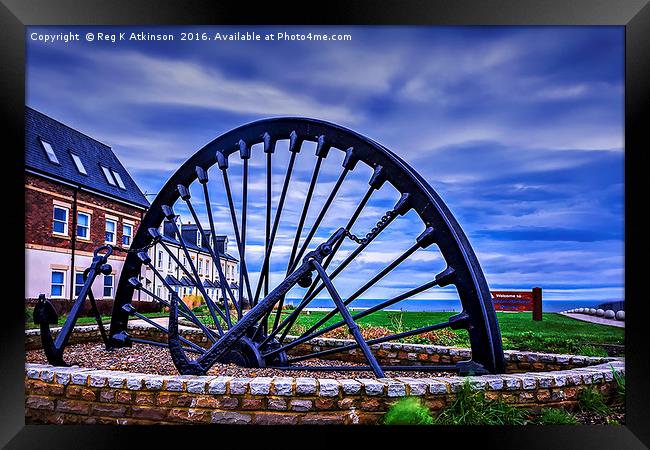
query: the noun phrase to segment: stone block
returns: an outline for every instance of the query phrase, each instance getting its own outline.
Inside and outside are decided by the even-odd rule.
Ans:
[[[326,397],[334,397],[339,395],[339,391],[340,387],[338,380],[326,379],[318,379],[319,389],[319,395]]]
[[[275,377],[272,382],[272,390],[276,395],[289,396],[293,395],[293,379],[288,377]]]
[[[271,387],[272,379],[271,377],[258,377],[252,379],[249,384],[250,388],[250,393],[253,395],[269,395]]]
[[[233,378],[230,382],[230,391],[231,395],[242,395],[247,393],[249,383],[251,380],[251,378]]]
[[[313,409],[314,405],[312,400],[294,399],[290,401],[290,409],[296,411],[302,412],[309,411]]]
[[[297,377],[296,380],[296,395],[311,395],[316,394],[317,388],[317,381],[315,378],[303,377]]]
[[[208,383],[208,393],[215,395],[219,395],[224,394],[227,392],[229,381],[234,377],[226,376],[219,376]]]

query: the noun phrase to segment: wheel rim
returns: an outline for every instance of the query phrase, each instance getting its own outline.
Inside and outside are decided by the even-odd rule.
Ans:
[[[273,250],[296,163],[299,158],[314,160],[307,190],[301,203],[298,224],[286,224],[287,229],[293,227],[291,251],[285,261],[288,275],[298,267],[301,259],[329,237],[324,220],[337,204],[337,195],[344,184],[352,179],[359,181],[363,166],[373,174],[366,181],[365,195],[358,193],[358,201],[338,226],[354,225],[377,193],[388,188],[399,196],[393,208],[395,214],[371,241],[346,254],[354,256],[341,269],[326,256],[322,265],[326,270],[332,262],[329,275],[334,285],[338,274],[372,245],[372,241],[407,213],[415,213],[425,231],[417,230],[414,245],[374,276],[362,283],[360,288],[342,300],[347,306],[374,287],[419,249],[437,247],[447,267],[432,278],[430,287],[416,286],[404,293],[452,284],[464,309],[447,323],[446,327],[468,329],[472,350],[471,365],[458,365],[474,371],[503,372],[504,363],[499,329],[486,280],[467,238],[448,208],[424,178],[388,149],[357,133],[334,124],[307,118],[277,118],[254,122],[225,133],[208,144],[187,160],[168,181],[152,203],[134,238],[132,248],[139,248],[150,244],[155,237],[147,230],[159,228],[166,216],[171,217],[176,206],[184,204],[191,211],[194,199],[204,200],[206,210],[201,218],[196,210],[192,217],[205,231],[214,232],[213,219],[218,209],[230,219],[240,260],[239,290],[236,296],[223,287],[222,292],[235,306],[243,298],[251,298],[254,306],[250,311],[265,318],[256,321],[256,329],[246,330],[267,360],[287,360],[278,348],[293,346],[284,342],[293,322],[268,310],[260,311],[259,304],[274,287],[269,275],[273,259]],[[111,326],[111,342],[116,347],[123,346],[129,314],[123,306],[130,303],[134,290],[143,288],[131,280],[139,275],[144,258],[129,253],[125,262],[118,286]],[[250,162],[264,168],[266,182],[280,151],[275,144],[288,139],[289,163],[281,169],[284,173],[279,199],[274,202],[272,191],[266,183],[265,207],[252,213],[250,191]],[[344,152],[341,170],[314,219],[307,216],[319,206],[312,205],[314,192],[318,188],[321,165],[337,152]],[[263,257],[257,275],[248,269],[246,243],[252,234],[264,236]],[[323,291],[329,292],[317,275],[301,297],[297,312]],[[236,327],[217,312],[212,314],[221,325],[210,339],[216,342]],[[235,202],[229,176],[236,171],[240,174],[241,201]],[[220,181],[225,195],[210,199],[208,186]],[[253,227],[249,214],[264,212],[264,227]],[[311,327],[302,337],[303,341],[324,329]],[[303,149],[307,142],[315,145],[316,151],[309,156]],[[344,246],[342,240],[334,245],[335,253]],[[387,267],[396,262],[395,267],[376,279]],[[176,362],[180,372],[193,371]],[[236,308],[237,319],[241,321],[240,310],[242,305]],[[191,190],[204,194],[203,198],[191,194]],[[401,295],[390,298],[399,304]],[[282,295],[273,305],[282,305]],[[197,275],[194,270],[186,275]],[[270,325],[265,329],[269,317]]]

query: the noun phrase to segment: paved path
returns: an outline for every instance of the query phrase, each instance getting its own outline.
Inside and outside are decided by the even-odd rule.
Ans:
[[[625,328],[625,321],[619,321],[596,316],[586,315],[588,314],[563,313],[559,314],[578,320],[599,324],[604,325],[612,326],[620,328]]]

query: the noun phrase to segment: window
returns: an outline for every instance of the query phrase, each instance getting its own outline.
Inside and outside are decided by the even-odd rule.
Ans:
[[[112,169],[111,170],[111,171],[118,185],[121,189],[126,189],[126,188],[121,177],[119,173]]]
[[[104,166],[100,165],[101,168],[108,183],[113,186],[116,186],[115,180],[113,178],[109,169]]]
[[[51,297],[57,297],[61,298],[64,294],[65,280],[65,271],[53,270],[51,273]]]
[[[68,231],[68,208],[63,207],[59,206],[54,206],[53,217],[53,234],[66,235],[67,237]]]
[[[168,259],[168,269],[166,270],[171,271],[172,271],[172,260],[171,255]]]
[[[60,165],[59,161],[50,143],[47,142],[41,139],[39,139],[42,146],[45,151],[48,158],[52,163]]]
[[[122,245],[126,247],[127,247],[131,245],[132,236],[133,232],[133,225],[129,224],[123,224],[122,241]]]
[[[199,259],[198,264],[198,274],[201,275],[203,274],[203,260],[201,259]]]
[[[198,247],[202,247],[202,238],[201,234],[197,229],[197,245]]]
[[[161,286],[157,286],[156,289],[156,296],[160,298],[161,298]]]
[[[187,261],[185,256],[183,256],[183,266],[186,267],[187,265]]]
[[[158,268],[162,268],[163,262],[163,254],[162,250],[159,250],[158,253],[157,266]]]
[[[75,285],[74,290],[75,296],[79,295],[84,284],[83,273],[84,272],[75,272]]]
[[[88,175],[88,174],[79,156],[71,152],[70,153],[70,154],[77,169],[80,173],[84,175]]]
[[[90,214],[79,212],[77,215],[77,237],[84,239],[90,239]]]
[[[109,244],[115,244],[116,242],[116,220],[106,219],[105,236],[105,242]]]
[[[113,298],[113,290],[114,276],[112,275],[104,275],[103,292],[104,299],[105,298]]]

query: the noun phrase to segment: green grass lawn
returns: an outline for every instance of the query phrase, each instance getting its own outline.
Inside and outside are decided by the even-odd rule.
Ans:
[[[575,320],[553,313],[545,313],[541,322],[532,321],[532,312],[506,313],[498,312],[497,316],[499,321],[504,349],[522,350],[577,354],[589,356],[607,356],[606,351],[598,344],[624,344],[624,329],[601,325]],[[380,311],[358,320],[361,328],[378,327],[395,332],[406,331],[445,321],[454,313],[444,312],[395,312]],[[452,346],[469,347],[468,333],[464,330],[443,330],[424,337],[419,336],[403,339],[407,342],[418,343],[433,343]],[[300,334],[325,316],[325,312],[313,311],[308,314],[303,312],[294,325],[291,334]],[[26,328],[35,328],[31,314],[34,309],[30,308],[26,312]],[[93,317],[80,317],[76,323],[80,325],[96,323]],[[337,314],[324,325],[330,325],[342,319]],[[158,317],[167,315],[163,312],[144,314],[150,317]],[[197,315],[205,314],[204,307],[195,308]],[[58,320],[60,327],[67,317],[63,316]],[[106,323],[110,321],[110,317],[103,315],[102,320]],[[276,314],[271,314],[269,320],[271,324]],[[208,316],[202,316],[208,324],[210,320]],[[291,311],[284,311],[283,318]]]
[[[624,329],[590,323],[576,320],[554,313],[544,313],[542,321],[533,321],[531,312],[513,313],[497,312],[504,349],[511,349],[537,351],[545,351],[557,353],[571,353],[592,356],[606,356],[606,352],[596,344],[615,344],[622,345],[624,341]],[[445,321],[454,313],[444,312],[393,312],[380,311],[358,320],[361,326],[375,326],[384,327],[394,331],[405,331]],[[468,332],[461,330],[449,330],[444,336],[450,338],[443,344],[462,346],[469,346]],[[326,312],[312,312],[308,315],[302,313],[296,323],[298,330],[308,328],[325,316]],[[340,320],[340,316],[335,316],[325,324],[332,324]]]
[[[31,329],[38,328],[40,327],[33,322],[33,307],[25,309],[25,329]],[[86,325],[95,324],[96,322],[95,317],[79,317],[76,322],[77,325]],[[167,317],[168,313],[162,312],[158,312],[156,313],[145,313],[144,315],[148,317]],[[51,325],[51,327],[62,326],[67,318],[66,314],[59,317],[57,325]],[[106,324],[110,324],[111,316],[101,316],[102,322]]]

